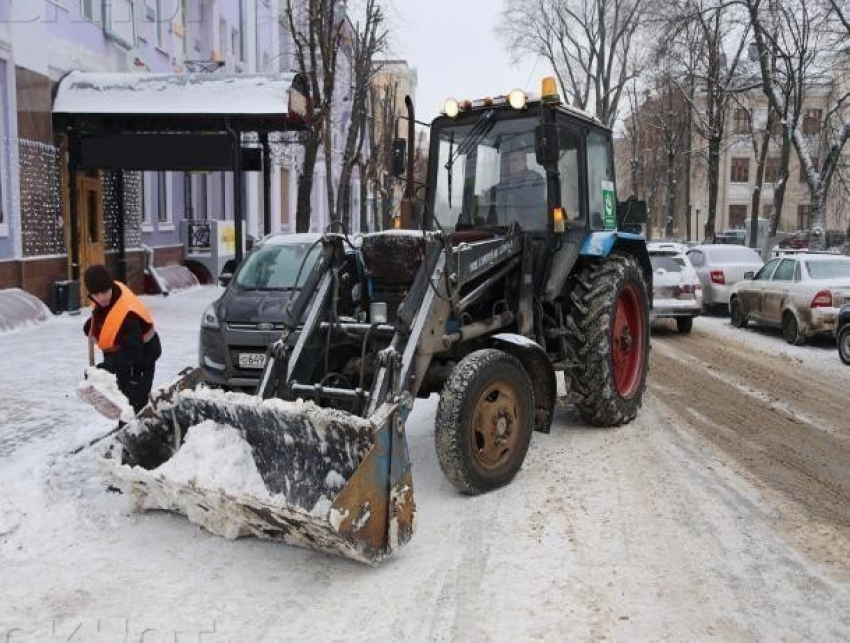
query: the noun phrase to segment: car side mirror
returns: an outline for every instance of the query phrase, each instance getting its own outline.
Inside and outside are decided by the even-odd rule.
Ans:
[[[638,200],[636,197],[632,196],[623,202],[618,202],[617,211],[617,215],[620,228],[621,227],[633,224],[644,224],[647,220],[647,204],[645,200]]]
[[[557,163],[560,155],[558,131],[557,125],[553,123],[541,123],[535,127],[535,154],[537,163],[544,167]]]
[[[392,152],[392,164],[391,171],[393,176],[400,177],[404,175],[406,170],[407,140],[403,138],[398,138],[393,141]]]
[[[233,277],[233,273],[222,273],[218,279],[220,286],[227,287]]]
[[[748,271],[744,273],[744,279],[747,280],[753,280],[755,277],[755,272],[753,271]]]

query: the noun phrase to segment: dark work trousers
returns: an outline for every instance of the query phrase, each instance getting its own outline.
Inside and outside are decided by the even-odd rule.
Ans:
[[[148,402],[153,383],[155,372],[155,363],[161,355],[161,343],[157,333],[150,340],[144,344],[144,352],[143,361],[140,371],[133,374],[133,378],[126,382],[118,382],[119,387],[128,399],[137,414]]]

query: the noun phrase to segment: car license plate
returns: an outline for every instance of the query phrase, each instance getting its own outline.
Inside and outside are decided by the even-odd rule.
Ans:
[[[262,369],[265,365],[266,355],[263,353],[240,353],[238,356],[238,363],[240,368],[245,369]]]

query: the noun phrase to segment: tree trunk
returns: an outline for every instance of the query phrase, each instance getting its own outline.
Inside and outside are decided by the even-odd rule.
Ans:
[[[717,209],[717,201],[719,190],[719,174],[721,138],[713,134],[709,140],[708,177],[708,208],[707,217],[704,228],[704,243],[713,243],[715,234],[715,225]]]
[[[333,154],[333,147],[332,120],[328,112],[326,120],[326,126],[324,132],[324,159],[328,214],[329,220],[335,220],[335,197],[332,156]]]
[[[298,178],[298,188],[296,218],[296,232],[301,233],[310,231],[312,217],[311,212],[311,197],[315,167],[317,158],[319,143],[318,138],[314,135],[308,135],[304,148],[304,160],[301,173]]]
[[[766,160],[769,148],[771,127],[773,122],[772,115],[773,111],[769,109],[765,132],[762,139],[762,143],[757,155],[757,171],[756,182],[751,201],[750,234],[749,247],[753,248],[757,248],[758,244],[758,226],[759,212]]]
[[[823,180],[819,180],[815,185],[815,189],[811,190],[812,217],[811,226],[811,231],[809,245],[809,250],[822,251],[826,249],[826,193]]]
[[[687,102],[686,123],[686,143],[685,166],[685,197],[687,206],[686,227],[686,241],[692,240],[692,224],[691,219],[692,213],[691,190],[692,154],[692,134],[693,124],[692,105],[695,93],[695,84],[691,75],[689,90],[689,97]]]

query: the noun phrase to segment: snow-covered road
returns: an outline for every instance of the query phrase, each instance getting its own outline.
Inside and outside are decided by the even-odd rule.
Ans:
[[[613,430],[588,429],[568,409],[560,411],[551,435],[535,434],[524,468],[509,487],[475,499],[457,495],[441,474],[434,451],[432,429],[436,398],[417,403],[408,425],[418,511],[417,533],[397,557],[375,568],[310,551],[252,539],[231,542],[208,534],[181,517],[163,513],[135,514],[126,497],[107,492],[90,449],[69,458],[67,450],[111,428],[73,395],[87,358],[80,318],[62,317],[36,328],[0,336],[0,591],[0,641],[80,640],[85,641],[316,641],[713,640],[850,640],[850,484],[850,422],[845,421],[850,375],[827,345],[791,348],[774,336],[731,329],[722,319],[699,319],[690,338],[661,329],[655,337],[647,402],[633,425]],[[218,290],[202,288],[150,301],[162,333],[165,353],[157,373],[161,383],[195,360],[199,314]]]

